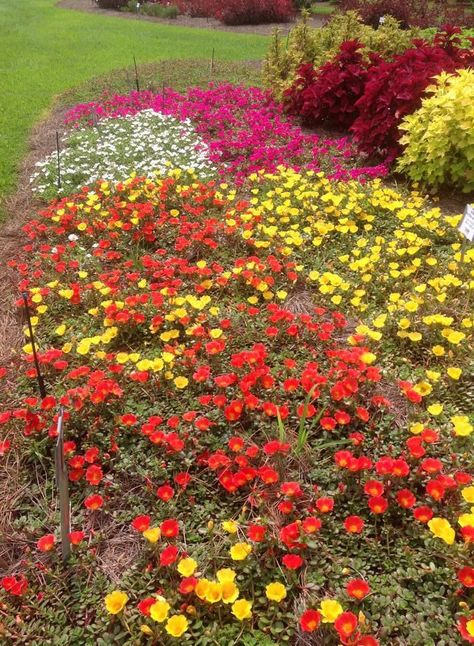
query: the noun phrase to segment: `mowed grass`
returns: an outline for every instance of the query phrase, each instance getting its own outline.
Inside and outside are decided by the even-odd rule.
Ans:
[[[313,15],[317,15],[326,16],[330,15],[338,8],[334,4],[326,2],[325,3],[315,2],[311,7],[310,11]]]
[[[134,54],[138,64],[167,59],[210,59],[214,48],[216,61],[242,61],[262,58],[267,45],[267,38],[263,36],[178,27],[143,21],[129,20],[114,16],[95,15],[56,7],[55,0],[0,0],[0,220],[4,212],[1,207],[2,201],[15,187],[18,164],[25,152],[28,134],[32,126],[47,112],[55,95],[97,76],[115,69],[133,66]]]

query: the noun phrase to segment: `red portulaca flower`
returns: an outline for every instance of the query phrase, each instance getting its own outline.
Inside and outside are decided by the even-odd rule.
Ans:
[[[376,514],[383,514],[387,510],[388,506],[388,501],[381,496],[375,496],[368,499],[368,504],[372,512]]]
[[[284,482],[281,486],[280,490],[282,494],[291,497],[299,497],[303,495],[303,492],[298,482]]]
[[[28,587],[28,583],[26,579],[23,575],[17,576],[10,576],[2,578],[1,583],[2,588],[7,592],[14,596],[22,596],[26,591]]]
[[[85,500],[84,504],[86,508],[92,510],[96,510],[102,507],[103,505],[104,500],[103,500],[102,496],[98,495],[99,494],[95,494],[90,496]]]
[[[140,613],[145,616],[150,616],[150,607],[156,602],[156,598],[154,597],[148,597],[148,598],[141,600],[137,605],[137,607]]]
[[[320,613],[316,610],[308,609],[303,614],[300,619],[300,625],[301,629],[305,632],[313,632],[319,627],[321,619]]]
[[[363,519],[355,515],[353,515],[346,518],[344,522],[344,526],[346,530],[350,533],[361,533],[365,524]]]
[[[51,533],[40,538],[37,542],[37,547],[40,551],[47,552],[53,549],[56,542],[55,536]]]
[[[68,536],[69,540],[72,545],[77,545],[81,543],[84,539],[86,534],[82,531],[73,531],[68,534]]]
[[[131,524],[133,528],[134,529],[140,532],[143,532],[149,529],[151,520],[150,516],[146,515],[142,515],[138,516],[133,520]]]
[[[255,542],[260,542],[264,540],[266,529],[264,526],[254,524],[249,526],[247,531],[247,535],[249,539]]]
[[[335,619],[334,626],[339,635],[341,639],[346,639],[352,635],[357,627],[358,621],[356,615],[351,612],[343,612]]]
[[[294,570],[298,569],[302,566],[304,562],[301,556],[294,554],[287,554],[282,558],[282,562],[287,569]]]
[[[421,522],[426,523],[432,518],[434,514],[430,507],[426,506],[421,506],[413,510],[413,514],[416,520]]]
[[[177,560],[178,556],[178,548],[173,545],[169,545],[161,552],[160,557],[160,566],[168,566],[172,564]]]
[[[348,595],[356,599],[361,600],[365,597],[370,593],[370,588],[368,584],[362,579],[354,579],[349,581],[346,585],[346,590]]]
[[[302,521],[302,525],[303,531],[308,534],[312,534],[318,532],[322,525],[322,521],[316,517],[308,517]]]
[[[174,489],[170,486],[166,484],[161,486],[157,489],[157,496],[162,500],[167,503],[174,495]]]
[[[178,536],[179,528],[178,522],[174,519],[166,519],[161,523],[160,528],[162,537],[171,538]]]
[[[474,587],[474,568],[466,566],[459,570],[457,574],[459,580],[465,587],[472,588]]]
[[[330,497],[320,497],[316,502],[316,506],[320,512],[325,513],[331,512],[334,506],[334,499]]]

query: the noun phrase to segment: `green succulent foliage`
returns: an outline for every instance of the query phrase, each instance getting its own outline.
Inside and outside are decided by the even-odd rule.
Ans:
[[[425,98],[420,109],[405,118],[399,128],[405,133],[400,142],[406,147],[398,162],[397,170],[406,173],[412,181],[419,181],[432,188],[437,189],[444,185],[449,185],[468,193],[474,191],[474,70],[460,70],[456,75],[443,73],[435,79],[436,83],[427,89],[429,96]]]
[[[291,86],[296,77],[298,68],[303,63],[310,62],[319,67],[334,57],[344,41],[356,39],[365,44],[365,53],[376,52],[388,59],[408,49],[413,39],[420,36],[421,31],[417,29],[402,30],[397,20],[390,16],[386,16],[384,24],[377,29],[364,25],[356,12],[339,13],[334,15],[328,24],[321,28],[312,28],[308,23],[308,13],[303,11],[301,20],[283,41],[280,31],[274,32],[271,43],[264,62],[263,77],[264,85],[271,89],[276,98],[281,99],[284,90]]]

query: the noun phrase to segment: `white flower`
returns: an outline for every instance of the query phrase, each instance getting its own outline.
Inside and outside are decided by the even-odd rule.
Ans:
[[[168,168],[195,169],[203,181],[216,175],[216,170],[210,159],[210,150],[196,133],[189,119],[182,121],[152,110],[143,110],[135,115],[101,120],[99,128],[87,127],[74,131],[66,137],[60,154],[61,164],[61,189],[58,190],[57,164],[56,151],[37,165],[39,170],[31,177],[35,191],[46,197],[52,197],[59,193],[71,193],[85,186],[89,186],[102,179],[114,182],[126,179],[132,172],[149,177],[166,172]]]

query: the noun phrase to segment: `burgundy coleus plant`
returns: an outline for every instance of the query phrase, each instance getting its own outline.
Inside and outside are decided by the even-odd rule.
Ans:
[[[298,77],[294,84],[284,95],[288,103],[288,110],[301,116],[305,123],[312,124],[323,123],[333,127],[342,128],[348,128],[358,115],[356,103],[364,92],[368,71],[372,66],[381,62],[381,58],[373,53],[365,58],[362,51],[364,45],[356,40],[350,40],[341,44],[340,50],[335,58],[318,69],[314,69],[311,64],[305,64],[300,68]]]

